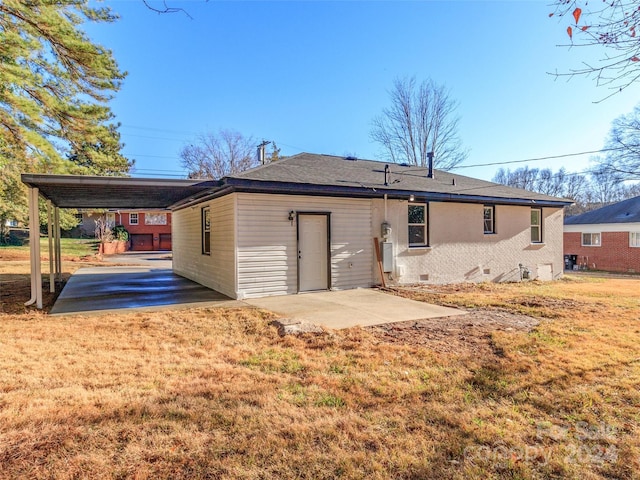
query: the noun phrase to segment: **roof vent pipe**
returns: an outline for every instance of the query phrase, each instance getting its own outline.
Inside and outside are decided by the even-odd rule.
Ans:
[[[266,149],[265,147],[271,143],[271,142],[264,140],[257,147],[257,151],[258,163],[263,166],[266,162]]]
[[[389,182],[390,168],[388,164],[386,164],[384,170],[384,185],[387,186],[388,186]]]
[[[432,150],[431,152],[427,152],[428,166],[428,178],[436,178],[434,177],[433,166],[433,161],[434,153]]]

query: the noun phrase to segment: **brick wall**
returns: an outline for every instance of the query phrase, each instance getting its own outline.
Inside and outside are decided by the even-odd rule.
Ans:
[[[143,234],[147,233],[148,234],[171,233],[171,213],[166,212],[167,220],[166,225],[149,225],[145,224],[145,217],[146,213],[140,212],[138,215],[138,225],[130,225],[130,213],[122,213],[121,216],[122,217],[121,224],[126,228],[129,233],[136,234],[140,233]]]
[[[122,225],[126,228],[130,235],[152,235],[152,250],[158,250],[162,248],[170,248],[170,241],[165,240],[163,245],[161,245],[161,235],[171,235],[171,213],[166,212],[167,223],[163,225],[148,225],[145,221],[145,216],[149,213],[142,212],[138,212],[138,224],[130,224],[130,213],[121,213],[121,217],[117,217],[117,221],[120,220]]]
[[[484,234],[483,204],[444,202],[429,202],[429,223],[430,245],[425,248],[408,246],[407,214],[408,201],[395,199],[387,201],[386,208],[383,200],[373,200],[373,235],[380,236],[380,224],[386,219],[391,225],[392,231],[389,240],[393,244],[394,258],[394,272],[388,281],[403,284],[420,282],[437,284],[461,282],[504,281],[520,281],[520,264],[530,270],[533,278],[548,280],[560,278],[563,272],[563,251],[562,247],[563,213],[562,208],[543,208],[543,243],[531,243],[531,206],[495,205],[495,234]]]
[[[565,255],[578,255],[578,264],[586,264],[589,269],[593,269],[622,272],[640,272],[640,247],[629,247],[629,232],[601,232],[601,246],[581,246],[581,232],[564,232],[564,251]]]

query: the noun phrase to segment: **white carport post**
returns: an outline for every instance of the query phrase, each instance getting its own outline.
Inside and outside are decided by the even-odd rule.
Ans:
[[[53,233],[52,223],[53,221],[52,204],[50,200],[47,200],[47,225],[48,241],[49,263],[49,291],[54,294],[55,290],[55,277],[54,264],[54,260],[55,252],[54,254]]]
[[[29,301],[25,302],[25,306],[29,306],[35,304],[38,309],[42,309],[43,304],[42,295],[41,261],[40,256],[40,244],[38,204],[39,192],[38,187],[29,187],[28,192],[29,216],[29,234],[30,254],[31,276],[31,297]]]
[[[60,210],[58,206],[55,206],[54,211],[54,231],[55,265],[55,278],[57,282],[62,282],[62,277],[61,270],[62,272],[61,249],[61,240],[60,217]]]

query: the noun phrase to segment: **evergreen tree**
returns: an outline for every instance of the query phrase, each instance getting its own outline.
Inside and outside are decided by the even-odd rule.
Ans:
[[[80,26],[85,22],[112,22],[118,18],[107,8],[89,7],[89,0],[1,0],[0,5],[0,172],[9,188],[0,188],[0,225],[4,225],[6,219],[13,218],[24,221],[26,195],[17,195],[16,188],[23,189],[19,180],[20,172],[41,173],[102,174],[121,175],[128,172],[132,164],[118,152],[121,147],[116,125],[109,123],[113,117],[107,103],[119,88],[124,77],[110,51],[91,42]]]

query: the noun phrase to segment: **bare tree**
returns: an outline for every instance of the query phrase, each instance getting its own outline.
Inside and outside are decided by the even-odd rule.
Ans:
[[[630,113],[619,117],[612,122],[612,127],[606,145],[609,152],[602,163],[602,167],[627,179],[640,179],[640,104]]]
[[[588,189],[589,183],[587,179],[584,175],[573,173],[569,173],[563,168],[554,173],[551,169],[542,169],[523,167],[512,171],[508,169],[499,169],[493,179],[494,182],[499,183],[517,188],[521,188],[557,197],[567,198],[574,200],[575,204],[566,208],[566,212],[570,215],[581,213],[586,210],[586,196]]]
[[[155,12],[159,14],[168,14],[180,12],[184,13],[188,18],[193,19],[189,13],[185,9],[177,7],[169,6],[165,0],[160,1],[162,2],[155,2],[160,5],[156,6],[152,5],[150,0],[142,0],[143,4],[150,10]]]
[[[592,47],[601,46],[604,52],[603,58],[594,64],[583,62],[583,66],[565,73],[555,73],[559,76],[591,76],[595,78],[597,85],[605,85],[612,89],[612,95],[628,87],[640,78],[640,10],[640,2],[636,0],[610,0],[599,2],[590,2],[586,0],[554,0],[555,11],[549,16],[570,17],[567,33],[571,44],[566,46]]]
[[[179,154],[182,160],[181,164],[188,172],[189,178],[200,179],[219,179],[227,175],[239,173],[257,165],[256,147],[257,141],[252,137],[246,137],[237,131],[229,130],[221,130],[217,133],[207,133],[199,136],[196,143],[184,147]]]
[[[448,90],[430,79],[424,81],[418,85],[414,77],[395,80],[393,88],[389,93],[391,105],[383,110],[382,114],[373,119],[370,137],[384,148],[385,155],[389,161],[396,163],[406,163],[423,167],[428,165],[427,152],[434,152],[434,163],[437,168],[447,170],[459,164],[467,158],[468,153],[463,147],[458,135],[459,116],[454,115],[458,104],[450,98]]]
[[[550,169],[540,169],[524,167],[515,170],[499,169],[493,178],[494,182],[517,188],[521,188],[549,195],[571,199],[576,203],[566,208],[566,215],[572,215],[579,214],[615,202],[636,196],[640,194],[640,184],[636,183],[625,182],[623,176],[604,167],[600,166],[587,174],[571,173],[562,168],[555,173]],[[600,159],[595,158],[594,162],[600,163]]]
[[[539,169],[531,169],[528,167],[523,167],[512,171],[509,169],[499,169],[493,179],[494,182],[513,187],[533,191],[537,191],[536,188],[540,186],[540,182],[538,181]]]
[[[591,176],[591,187],[588,193],[588,202],[601,206],[627,199],[627,188],[624,183],[624,178],[621,174],[601,165],[592,171]],[[596,158],[594,162],[603,163]]]

